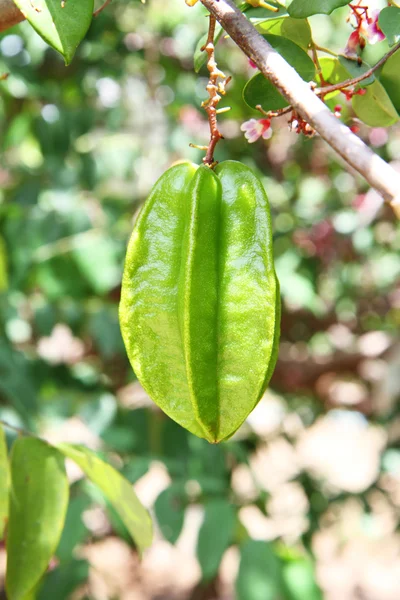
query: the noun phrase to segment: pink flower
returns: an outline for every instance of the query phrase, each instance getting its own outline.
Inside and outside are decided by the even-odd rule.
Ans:
[[[380,28],[378,22],[380,10],[374,10],[371,15],[371,16],[364,19],[362,21],[360,29],[360,32],[372,45],[385,39],[385,35]]]
[[[358,30],[354,30],[351,34],[347,42],[344,52],[345,56],[352,58],[356,58],[358,55],[358,50],[363,47],[363,41],[365,46],[364,39],[360,37],[360,34]]]
[[[249,143],[254,143],[261,137],[266,140],[271,138],[272,134],[271,123],[270,119],[261,119],[257,120],[253,118],[248,121],[244,122],[241,126],[241,130],[245,132],[245,137]]]
[[[248,61],[249,64],[251,68],[256,69],[258,68],[254,61],[253,60],[249,58]]]
[[[351,34],[348,40],[344,53],[350,58],[357,58],[358,52],[364,48],[367,42],[374,44],[386,38],[379,26],[379,18],[380,10],[369,11],[368,7],[360,6],[354,6],[350,4],[353,18],[356,20],[355,30]]]

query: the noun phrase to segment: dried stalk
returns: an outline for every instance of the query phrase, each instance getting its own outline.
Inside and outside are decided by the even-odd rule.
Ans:
[[[216,21],[215,17],[210,14],[209,28],[207,41],[202,50],[208,53],[207,67],[210,74],[209,81],[206,88],[209,95],[208,99],[201,104],[207,113],[210,127],[210,142],[207,148],[206,156],[203,158],[203,162],[211,167],[215,164],[214,157],[215,148],[220,139],[224,138],[218,128],[217,119],[218,110],[217,106],[225,92],[225,85],[230,82],[230,77],[226,78],[225,74],[217,68],[217,64],[215,58],[215,51],[214,40]]]

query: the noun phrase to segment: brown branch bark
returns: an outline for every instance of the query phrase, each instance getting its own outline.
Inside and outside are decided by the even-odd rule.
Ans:
[[[24,20],[25,18],[21,11],[17,7],[12,0],[0,0],[0,32],[4,31],[10,28]]]
[[[391,166],[378,156],[333,115],[329,109],[316,95],[309,86],[297,73],[270,45],[256,30],[250,22],[230,0],[200,0],[206,9],[213,14],[232,39],[257,66],[264,76],[271,81],[288,102],[348,164],[364,177],[369,184],[382,194],[391,205],[400,219],[400,173],[396,172]]]

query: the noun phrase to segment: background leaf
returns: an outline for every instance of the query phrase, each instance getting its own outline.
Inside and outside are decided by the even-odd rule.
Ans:
[[[8,514],[9,492],[9,479],[10,479],[8,455],[5,432],[3,427],[0,423],[0,540],[3,540],[4,530],[7,522]]]
[[[101,460],[96,454],[84,447],[67,444],[58,444],[57,448],[79,466],[93,483],[98,486],[115,509],[137,545],[141,552],[151,545],[152,537],[152,525],[150,516],[137,497],[130,483],[110,465]]]
[[[380,11],[378,23],[380,28],[385,35],[387,39],[390,46],[392,46],[397,43],[400,39],[400,8],[393,6],[389,6]]]
[[[73,560],[59,566],[50,572],[44,584],[40,589],[38,596],[38,600],[54,600],[57,598],[70,598],[76,588],[87,580],[89,573],[89,564],[86,560],[78,559],[71,559]]]
[[[290,561],[283,566],[283,579],[287,590],[288,600],[323,600],[322,592],[315,583],[315,571],[314,566],[310,559],[304,559]]]
[[[261,541],[250,540],[243,545],[240,550],[241,557],[238,577],[236,583],[236,588],[237,600],[275,600],[278,598],[285,598],[281,564],[274,552],[271,544]]]
[[[88,534],[88,530],[82,519],[83,512],[88,509],[91,504],[91,500],[88,496],[80,495],[70,500],[66,515],[65,524],[60,541],[57,548],[56,553],[58,559],[63,562],[67,562],[71,560],[73,556],[73,552],[76,546],[82,542]]]
[[[177,540],[181,532],[183,526],[187,499],[185,491],[184,484],[176,483],[161,492],[157,498],[154,508],[158,524],[165,539],[174,544]]]
[[[349,4],[351,0],[293,0],[289,6],[288,11],[291,17],[296,18],[305,18],[317,14],[329,14],[338,8]]]
[[[94,5],[94,0],[66,0],[63,2],[60,0],[15,0],[15,3],[33,27],[44,40],[56,50],[62,54],[67,65],[71,62],[77,47],[85,35],[91,23]]]
[[[120,280],[121,276],[121,266],[118,261],[117,256],[116,249],[111,239],[107,236],[99,232],[94,235],[88,236],[82,243],[76,244],[72,252],[75,260],[83,276],[90,284],[95,292],[99,294],[104,294],[114,288]]]
[[[400,110],[400,52],[398,51],[387,60],[382,69],[380,76],[380,80],[398,113]]]
[[[204,520],[200,529],[199,534],[197,548],[197,555],[202,571],[203,579],[207,580],[211,579],[217,574],[221,560],[225,551],[233,541],[233,537],[236,523],[236,514],[233,506],[225,499],[219,499],[211,500],[205,505]]]
[[[42,441],[34,438],[19,438],[13,445],[11,456],[11,479],[10,506],[7,539],[7,550],[8,560],[7,564],[6,585],[8,600],[23,600],[38,583],[45,571],[57,547],[63,527],[68,503],[69,488],[62,455],[54,448]]]

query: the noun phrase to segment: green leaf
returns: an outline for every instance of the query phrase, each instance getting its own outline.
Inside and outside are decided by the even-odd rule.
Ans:
[[[72,253],[81,273],[97,294],[105,294],[114,288],[121,281],[121,266],[117,256],[116,247],[111,237],[105,235],[101,232],[94,231],[92,235],[76,243]]]
[[[13,404],[20,415],[22,416],[29,427],[33,427],[32,418],[37,409],[37,385],[29,367],[29,363],[22,353],[14,350],[6,340],[0,336],[0,392],[6,398],[8,402]]]
[[[7,249],[4,240],[0,235],[0,293],[8,289],[8,270]]]
[[[7,563],[6,586],[8,600],[23,600],[31,594],[45,572],[58,544],[64,524],[68,502],[69,488],[62,455],[54,448],[42,441],[35,438],[18,438],[13,446],[11,456],[11,479],[10,508],[7,541]]]
[[[164,538],[172,544],[176,542],[181,532],[183,526],[185,513],[185,508],[187,500],[184,485],[180,484],[174,484],[159,494],[155,503],[154,507],[156,518]]]
[[[287,15],[287,11],[285,7],[273,1],[270,0],[267,2],[278,9],[276,12],[262,7],[253,7],[251,4],[245,3],[239,6],[239,8],[242,12],[246,14],[246,17],[254,21],[261,18],[263,19],[275,19],[275,18]]]
[[[340,55],[339,61],[342,66],[345,70],[350,78],[355,78],[363,74],[371,68],[369,64],[363,62],[359,65],[357,61],[350,60]],[[371,84],[376,80],[374,74],[373,74],[358,84],[359,86],[365,87]]]
[[[91,499],[85,495],[82,495],[72,498],[69,504],[66,516],[64,529],[56,552],[58,559],[63,562],[68,562],[72,558],[75,547],[82,542],[88,535],[88,530],[82,519],[83,512],[88,509],[91,503]]]
[[[322,600],[322,594],[315,580],[315,573],[314,566],[309,559],[303,559],[299,560],[291,561],[284,565],[283,570],[283,577],[287,592],[288,595],[287,600]]]
[[[38,600],[50,600],[70,598],[76,588],[84,583],[88,579],[89,573],[89,564],[86,560],[72,559],[72,560],[59,566],[47,575],[38,595]]]
[[[99,487],[107,499],[113,506],[140,550],[143,551],[152,544],[152,525],[150,516],[137,497],[130,483],[117,471],[110,465],[101,460],[95,453],[82,446],[73,445],[61,443],[56,446],[63,454],[73,460],[85,473],[92,482]]]
[[[287,102],[277,90],[273,84],[260,73],[251,78],[244,87],[243,94],[244,100],[250,107],[254,108],[258,105],[262,105],[265,110],[275,110],[287,106]],[[299,74],[304,80],[309,81],[313,80],[315,76],[315,66],[312,60],[302,48],[290,40],[280,36],[267,34],[263,36]]]
[[[282,17],[284,18],[279,18],[264,20],[256,25],[257,30],[263,33],[268,33],[282,36],[292,41],[302,48],[307,49],[311,43],[312,37],[310,25],[306,19],[293,19],[290,17]]]
[[[398,50],[394,55],[389,58],[385,64],[380,75],[380,80],[397,111],[400,112],[400,53]]]
[[[366,94],[361,96],[357,95],[353,96],[352,101],[353,108],[358,118],[368,125],[374,127],[387,127],[395,123],[399,120],[399,116],[387,92],[380,82],[376,80],[373,84],[366,88]]]
[[[276,600],[279,598],[286,598],[283,588],[282,571],[280,562],[274,552],[271,544],[261,541],[250,540],[241,547],[241,558],[238,576],[236,583],[236,596],[237,600]]]
[[[351,0],[293,0],[291,4],[289,5],[288,10],[289,15],[294,18],[305,18],[317,14],[329,14],[338,8],[349,4]]]
[[[205,506],[204,520],[199,532],[197,548],[197,556],[201,567],[204,580],[210,580],[217,574],[223,554],[232,542],[236,524],[236,514],[233,506],[226,499],[217,499],[209,501]]]
[[[197,74],[205,63],[206,65],[207,57],[207,53],[200,49],[206,44],[208,35],[206,32],[199,40],[196,46],[194,53],[194,69]],[[215,28],[214,44],[216,45],[220,38],[223,32],[222,28],[218,23]]]
[[[321,74],[324,81],[329,84],[334,85],[343,81],[349,78],[348,73],[344,67],[340,64],[339,60],[334,58],[328,57],[324,57],[319,60],[321,70]],[[338,95],[341,92],[338,90],[325,95],[325,100],[329,100],[331,98]]]
[[[2,425],[0,425],[0,540],[3,540],[4,532],[8,517],[8,512],[9,480],[10,478],[8,457],[5,433]]]
[[[387,39],[390,46],[394,45],[400,41],[400,8],[393,6],[388,7],[380,11],[378,23],[380,28],[385,35]]]
[[[86,34],[91,22],[94,8],[94,0],[15,0],[15,3],[35,30],[49,45],[62,54],[67,65],[70,63],[79,44]]]
[[[357,76],[369,69],[370,67],[364,62],[360,67],[352,61],[347,60],[343,56],[338,59],[328,57],[324,57],[320,59],[321,74],[324,81],[332,85],[336,84]],[[340,90],[333,91],[325,96],[326,101],[340,94]],[[375,79],[374,74],[372,76],[363,81],[361,85],[363,86],[371,84]]]
[[[320,62],[321,72],[323,79],[330,84],[335,84],[343,81],[348,78],[348,73],[344,67],[340,63],[338,59],[330,57],[323,57],[318,61]]]

